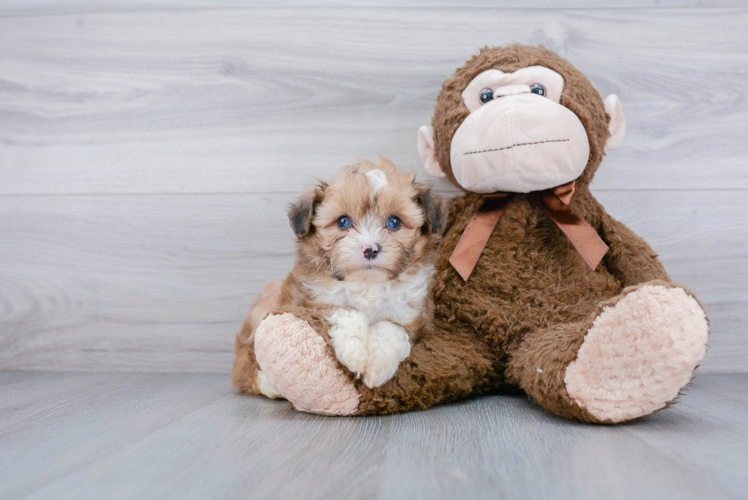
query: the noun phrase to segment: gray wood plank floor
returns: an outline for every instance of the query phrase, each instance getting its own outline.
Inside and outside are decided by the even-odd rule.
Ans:
[[[602,94],[620,94],[629,124],[623,147],[607,156],[592,188],[610,212],[651,242],[676,280],[691,287],[705,304],[714,326],[704,372],[748,371],[748,343],[743,322],[748,305],[748,69],[748,9],[737,2],[631,0],[614,4],[581,0],[528,2],[529,9],[504,8],[518,4],[442,1],[437,9],[422,2],[374,2],[362,8],[350,1],[276,2],[137,0],[115,2],[30,0],[0,2],[0,369],[21,369],[227,372],[234,336],[253,299],[266,281],[283,277],[291,265],[292,237],[284,216],[286,205],[315,177],[329,177],[344,164],[381,153],[424,177],[415,150],[417,126],[429,122],[440,83],[481,46],[515,41],[547,44],[585,71]],[[434,183],[440,192],[455,192],[445,182]]]
[[[182,498],[187,499],[276,498],[511,498],[701,499],[748,498],[748,374],[698,375],[678,405],[637,422],[613,427],[581,424],[554,417],[521,396],[492,396],[389,417],[327,418],[291,411],[285,402],[233,394],[227,375],[207,374],[0,373],[0,499]]]

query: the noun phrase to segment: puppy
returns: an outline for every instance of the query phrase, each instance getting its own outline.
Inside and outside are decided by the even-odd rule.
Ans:
[[[263,318],[285,306],[298,306],[320,311],[330,323],[329,334],[338,360],[371,388],[382,385],[394,375],[400,362],[409,355],[412,342],[433,328],[433,307],[431,286],[437,245],[444,222],[441,200],[426,186],[415,181],[415,173],[405,173],[381,156],[378,163],[361,160],[358,164],[343,168],[330,183],[319,183],[290,208],[288,215],[291,226],[297,237],[297,256],[294,268],[283,282],[270,283],[258,297],[237,339],[237,358],[234,365],[233,384],[245,393],[279,397],[258,368],[253,351],[253,335]]]

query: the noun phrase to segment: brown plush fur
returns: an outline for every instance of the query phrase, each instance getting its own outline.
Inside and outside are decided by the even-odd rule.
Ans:
[[[325,333],[329,326],[323,316],[336,308],[312,293],[309,286],[325,289],[345,280],[397,281],[399,276],[423,269],[433,269],[439,235],[444,223],[440,199],[432,194],[428,186],[415,181],[415,173],[405,173],[383,158],[377,163],[361,160],[358,164],[343,168],[333,181],[316,185],[289,209],[289,221],[297,237],[297,258],[293,269],[283,282],[271,282],[258,297],[236,339],[236,356],[233,373],[234,386],[247,394],[260,394],[253,336],[260,322],[270,313],[292,312],[298,317],[309,320],[313,327],[323,326]],[[372,217],[377,217],[376,224],[384,226],[390,215],[398,215],[403,224],[397,231],[383,230],[380,235],[381,253],[372,261],[364,261],[370,268],[363,268],[359,249],[343,242],[349,230],[341,230],[335,222],[343,215],[349,216],[356,224]],[[421,304],[413,304],[419,311],[418,316],[403,327],[412,341],[433,331],[433,301],[430,292]],[[372,187],[365,174],[375,168],[387,172],[387,186],[371,195]]]

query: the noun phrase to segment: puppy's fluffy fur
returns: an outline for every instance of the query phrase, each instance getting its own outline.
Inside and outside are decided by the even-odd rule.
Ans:
[[[433,307],[431,284],[438,240],[444,224],[441,202],[426,185],[415,182],[415,173],[405,173],[383,157],[377,163],[361,160],[358,164],[343,168],[330,184],[320,182],[289,209],[289,221],[298,239],[296,264],[283,282],[271,282],[257,299],[237,339],[233,378],[235,386],[244,392],[275,397],[280,396],[259,369],[253,353],[253,334],[264,318],[286,306],[304,307],[322,313],[330,323],[330,335],[338,360],[370,387],[379,386],[391,378],[400,362],[408,356],[411,344],[421,335],[433,329]]]

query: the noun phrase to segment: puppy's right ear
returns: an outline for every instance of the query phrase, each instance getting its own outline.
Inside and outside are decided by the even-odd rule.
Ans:
[[[316,205],[321,202],[324,197],[324,192],[327,187],[327,183],[321,182],[305,194],[295,203],[290,206],[288,213],[289,223],[297,238],[302,238],[311,232],[313,228],[312,222]]]
[[[423,208],[425,219],[424,230],[429,230],[434,234],[441,234],[445,224],[445,219],[446,215],[442,205],[442,201],[440,197],[433,194],[429,186],[424,184],[416,183],[418,194],[414,200]]]

